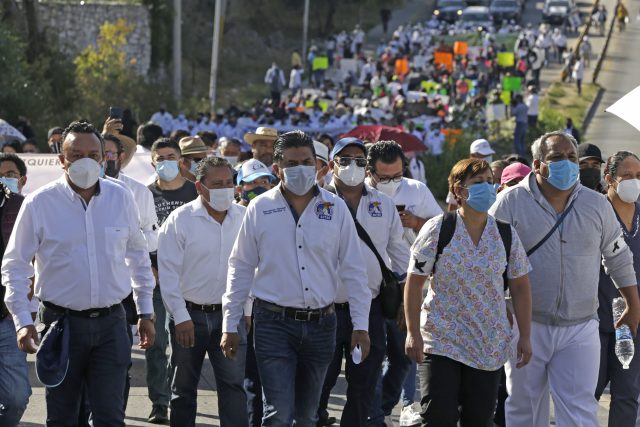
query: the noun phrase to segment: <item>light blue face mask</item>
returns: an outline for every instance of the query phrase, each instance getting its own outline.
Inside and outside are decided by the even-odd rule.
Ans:
[[[165,160],[163,161],[157,162],[156,167],[156,171],[159,177],[163,181],[168,181],[166,182],[172,181],[176,178],[179,173],[178,160]]]
[[[568,190],[577,183],[579,176],[579,165],[569,160],[562,160],[560,161],[545,163],[549,170],[549,176],[545,178],[550,185],[560,190]]]
[[[0,182],[6,186],[11,192],[16,193],[20,193],[18,186],[18,179],[16,178],[0,177]]]
[[[469,195],[466,202],[472,209],[483,213],[487,212],[496,200],[496,191],[494,188],[493,184],[484,182],[470,185],[467,187]]]
[[[190,173],[196,176],[197,171],[197,167],[199,163],[199,161],[195,159],[190,159],[191,166],[190,167]]]

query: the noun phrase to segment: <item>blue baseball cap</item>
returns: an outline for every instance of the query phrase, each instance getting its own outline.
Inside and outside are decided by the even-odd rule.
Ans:
[[[331,153],[331,161],[337,155],[345,148],[349,146],[356,146],[361,147],[365,154],[365,156],[367,151],[364,142],[357,138],[353,137],[347,137],[341,139],[336,142]]]
[[[261,177],[269,177],[270,182],[274,181],[275,177],[266,165],[260,161],[256,159],[250,159],[243,163],[237,175],[236,180],[236,184],[239,185],[243,182],[252,182]]]
[[[36,361],[35,365],[37,378],[45,387],[57,387],[64,381],[69,367],[69,358],[70,338],[69,321],[66,315],[52,323],[42,340],[36,354]]]

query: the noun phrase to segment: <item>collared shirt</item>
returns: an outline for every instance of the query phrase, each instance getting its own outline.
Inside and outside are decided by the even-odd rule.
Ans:
[[[142,183],[128,176],[121,172],[118,176],[117,181],[124,183],[127,188],[131,191],[139,211],[140,217],[140,226],[147,242],[147,248],[149,252],[157,251],[157,246],[158,220],[155,208],[153,195],[149,189]]]
[[[173,211],[160,229],[158,240],[158,259],[160,288],[163,300],[169,312],[173,315],[176,325],[190,319],[185,302],[185,300],[196,304],[220,304],[226,287],[228,264],[229,257],[241,225],[245,210],[242,206],[234,204],[229,208],[222,224],[211,217],[199,197],[193,201]]]
[[[401,222],[393,200],[373,187],[364,184],[361,198],[355,215],[357,220],[370,237],[376,249],[389,269],[403,275],[407,270],[410,256],[409,245],[402,239],[403,231]],[[373,252],[358,236],[359,241],[367,273],[367,282],[373,298],[378,296],[382,279],[382,274],[379,262]],[[336,302],[341,303],[348,301],[345,287],[339,287]],[[333,181],[331,185],[335,186]]]
[[[74,310],[81,310],[106,307],[119,303],[129,295],[132,285],[138,313],[153,313],[152,294],[155,282],[151,271],[146,242],[140,228],[137,209],[131,193],[119,185],[104,179],[99,179],[99,192],[92,197],[88,204],[71,188],[64,176],[28,195],[22,205],[2,262],[2,282],[8,288],[5,300],[14,320],[17,330],[32,323],[29,306],[30,277],[34,276],[34,269],[31,262],[35,255],[35,295],[41,300]]]
[[[224,319],[223,332],[235,332],[242,313],[242,308],[250,292],[254,297],[283,306],[305,309],[316,309],[328,306],[335,301],[338,283],[347,290],[353,324],[355,330],[368,330],[368,318],[372,293],[367,286],[366,271],[354,223],[346,205],[339,197],[322,189],[317,189],[315,195],[297,220],[279,185],[273,189],[253,199],[247,210],[229,261],[227,290],[223,298]]]

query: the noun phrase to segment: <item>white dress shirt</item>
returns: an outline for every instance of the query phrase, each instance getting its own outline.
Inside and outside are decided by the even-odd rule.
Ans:
[[[119,185],[104,179],[99,179],[99,192],[94,195],[88,204],[70,187],[64,176],[28,195],[22,205],[4,255],[2,266],[2,283],[7,287],[6,304],[13,317],[17,330],[32,323],[28,296],[34,269],[31,262],[35,256],[35,297],[72,310],[82,310],[112,306],[119,303],[129,295],[132,285],[138,313],[153,313],[152,295],[155,282],[151,269],[146,242],[140,228],[137,209],[131,193]]]
[[[203,305],[220,304],[226,287],[229,257],[242,223],[245,207],[232,203],[222,224],[212,218],[203,204],[201,197],[197,199],[174,210],[161,227],[158,239],[158,259],[160,290],[165,305],[177,324],[190,320],[185,301]]]
[[[346,288],[354,330],[368,330],[368,319],[371,300],[371,293],[367,285],[366,269],[354,223],[346,205],[338,196],[319,188],[297,221],[293,210],[282,193],[281,184],[273,189],[257,197],[248,207],[237,239],[230,257],[227,289],[223,299],[223,332],[235,332],[243,312],[243,305],[251,292],[252,296],[281,306],[305,309],[319,309],[334,303],[339,282]]]
[[[153,252],[157,250],[157,246],[158,220],[154,203],[153,195],[146,185],[120,172],[118,176],[117,180],[123,183],[132,193],[140,215],[140,226],[147,242],[147,246],[148,252]]]
[[[401,221],[394,203],[392,199],[372,187],[365,185],[356,213],[356,218],[370,237],[376,249],[389,269],[399,274],[405,274],[408,267],[410,255],[409,246],[402,238],[403,232]],[[356,235],[362,252],[367,272],[367,282],[373,298],[378,296],[383,275],[379,263],[372,250]],[[347,302],[348,298],[344,287],[339,287],[336,302],[341,303]]]
[[[416,180],[407,178],[403,178],[398,188],[392,198],[396,205],[405,205],[405,210],[420,218],[427,220],[443,213],[442,209],[429,189],[426,185]],[[413,244],[418,234],[413,229],[404,227],[404,238],[410,247]]]

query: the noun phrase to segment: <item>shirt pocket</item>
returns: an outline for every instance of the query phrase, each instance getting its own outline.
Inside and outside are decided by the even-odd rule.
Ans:
[[[118,263],[124,261],[124,260],[129,232],[128,228],[123,226],[117,227],[105,227],[105,253],[113,259],[110,260]]]

